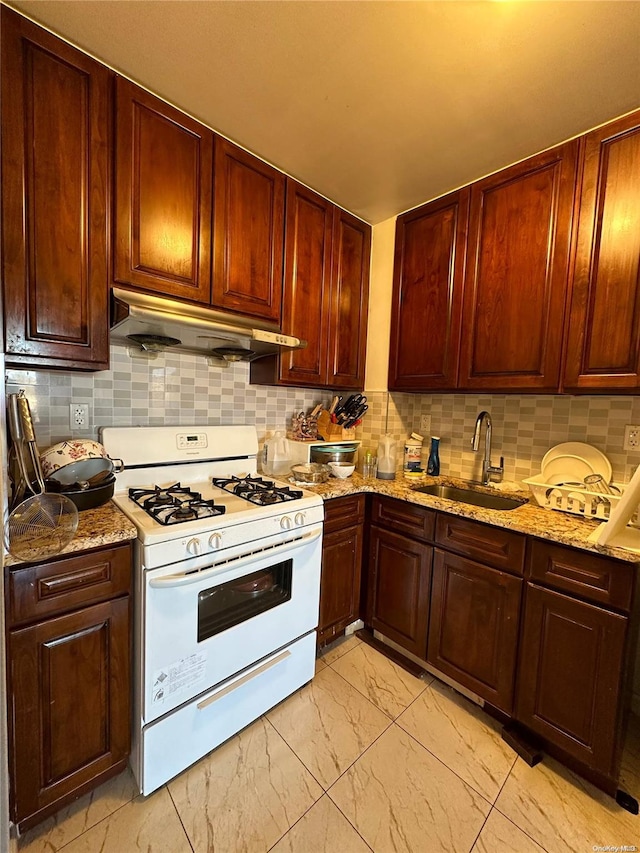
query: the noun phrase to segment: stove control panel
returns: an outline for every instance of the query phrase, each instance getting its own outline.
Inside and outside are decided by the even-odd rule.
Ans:
[[[181,450],[195,448],[207,448],[207,436],[203,433],[179,433],[176,438],[177,448]]]

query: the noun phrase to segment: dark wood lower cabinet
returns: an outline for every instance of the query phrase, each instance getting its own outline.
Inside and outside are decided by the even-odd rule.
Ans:
[[[493,569],[460,556],[436,549],[434,558],[429,637],[427,660],[435,667],[495,706],[508,713],[512,710],[517,653],[520,611],[523,581],[504,572]]]
[[[371,624],[373,628],[421,659],[426,658],[428,620],[433,547],[372,525],[370,531],[370,582],[372,586],[372,603]]]
[[[531,583],[527,585],[526,604],[519,661],[516,715],[519,721],[591,768],[607,776],[615,775],[616,745],[623,687],[625,650],[627,638],[628,618]]]
[[[323,645],[342,634],[347,626],[359,618],[363,543],[364,495],[356,495],[327,501],[325,508],[325,532],[323,543],[318,636],[318,644]]]
[[[12,569],[8,586],[8,647],[10,704],[10,756],[12,820],[24,831],[126,767],[130,748],[130,560],[129,544],[30,567]],[[110,589],[120,594],[108,599]]]

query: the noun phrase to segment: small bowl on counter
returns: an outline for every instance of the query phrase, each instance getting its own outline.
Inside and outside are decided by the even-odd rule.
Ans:
[[[316,463],[294,464],[291,469],[291,474],[296,482],[302,484],[319,484],[324,483],[329,479],[330,469],[327,465]]]
[[[345,479],[351,476],[355,469],[355,465],[343,462],[329,462],[328,466],[331,470],[333,476],[339,479]]]

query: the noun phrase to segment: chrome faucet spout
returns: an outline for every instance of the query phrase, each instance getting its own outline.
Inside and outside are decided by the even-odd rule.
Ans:
[[[483,410],[477,416],[472,443],[472,449],[477,452],[479,448],[480,434],[483,420],[486,426],[485,437],[485,452],[482,467],[482,484],[487,485],[493,477],[500,482],[504,471],[504,460],[501,456],[499,466],[492,466],[491,459],[492,423],[489,412]]]

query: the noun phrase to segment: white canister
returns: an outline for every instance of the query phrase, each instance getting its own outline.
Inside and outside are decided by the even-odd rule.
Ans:
[[[421,470],[421,457],[422,453],[423,437],[416,433],[412,433],[409,439],[405,442],[404,453],[404,464],[403,468],[404,472],[413,472]]]

